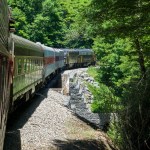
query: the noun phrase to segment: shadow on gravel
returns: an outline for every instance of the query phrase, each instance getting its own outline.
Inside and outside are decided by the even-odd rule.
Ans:
[[[21,150],[21,139],[20,130],[26,123],[32,115],[36,109],[44,99],[44,97],[48,90],[46,88],[44,91],[40,91],[40,92],[42,96],[38,95],[37,95],[25,104],[21,106],[10,116],[8,121],[6,133],[5,138],[4,146],[4,150]]]
[[[56,140],[55,139],[54,144],[57,148],[59,150],[108,150],[108,146],[110,150],[115,150],[111,145],[107,146],[109,145],[106,146],[102,141],[98,140],[70,140],[66,141]]]
[[[21,143],[20,134],[20,130],[14,130],[16,131],[11,131],[6,133],[5,142],[4,146],[4,150],[21,150]]]
[[[54,79],[54,80],[48,83],[45,87],[45,88],[40,89],[35,95],[34,97],[24,104],[23,104],[16,109],[9,117],[7,125],[6,136],[5,134],[4,150],[21,150],[21,140],[20,129],[27,123],[29,119],[35,111],[42,101],[46,98],[47,98],[47,93],[48,95],[49,88],[54,87],[54,88],[57,87],[58,82],[57,81],[60,77],[60,75],[57,75]]]

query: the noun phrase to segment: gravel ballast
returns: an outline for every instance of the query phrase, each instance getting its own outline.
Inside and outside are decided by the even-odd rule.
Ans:
[[[85,123],[76,117],[68,108],[64,106],[64,101],[70,97],[61,94],[51,89],[45,89],[44,91],[37,93],[35,97],[29,105],[18,114],[15,113],[17,119],[14,119],[14,122],[10,124],[7,130],[5,141],[4,150],[54,150],[59,149],[68,150],[85,149],[89,150],[94,149],[115,149],[111,141],[103,132],[95,130]]]

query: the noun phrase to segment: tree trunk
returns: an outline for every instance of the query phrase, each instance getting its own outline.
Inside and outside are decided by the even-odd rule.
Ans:
[[[137,37],[134,42],[135,42],[136,49],[138,53],[139,59],[139,63],[142,77],[140,78],[146,79],[146,69],[144,60],[144,56],[142,50],[142,48],[138,39]]]

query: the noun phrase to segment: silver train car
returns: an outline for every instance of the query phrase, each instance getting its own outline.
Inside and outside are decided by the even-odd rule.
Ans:
[[[25,98],[24,99],[26,102],[30,97],[40,85],[43,81],[43,52],[41,46],[40,46],[35,43],[23,38],[13,34],[12,37],[14,48],[14,61],[13,80],[13,95],[11,95],[12,100],[11,107],[12,108],[14,109],[18,104],[21,98]]]

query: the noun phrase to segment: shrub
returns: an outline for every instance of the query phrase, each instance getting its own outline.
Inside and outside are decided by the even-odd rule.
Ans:
[[[105,85],[104,84],[100,84],[100,88],[95,88],[93,85],[89,84],[88,83],[88,87],[90,91],[91,91],[94,96],[94,98],[93,102],[91,106],[92,111],[96,113],[101,112],[115,112],[121,109],[120,100],[118,97],[114,96],[112,89],[111,89]]]

